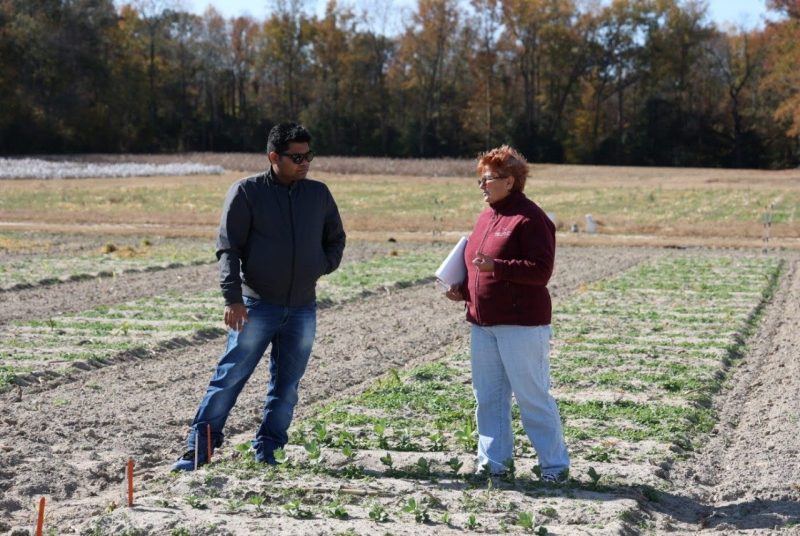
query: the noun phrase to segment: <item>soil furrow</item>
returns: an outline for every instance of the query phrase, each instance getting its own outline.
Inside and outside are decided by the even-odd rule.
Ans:
[[[132,300],[146,296],[174,291],[183,293],[199,292],[214,288],[217,284],[217,270],[215,264],[204,264],[156,271],[124,274],[114,277],[96,278],[0,293],[0,326],[13,321],[40,320],[47,319],[59,314],[83,311],[101,305],[108,305]]]

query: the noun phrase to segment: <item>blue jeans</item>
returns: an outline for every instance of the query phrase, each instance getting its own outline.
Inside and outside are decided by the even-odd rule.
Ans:
[[[511,423],[512,392],[519,407],[523,426],[537,453],[543,475],[557,475],[569,467],[569,456],[565,445],[558,408],[550,393],[549,362],[550,326],[517,326],[513,325],[479,326],[472,324],[471,329],[471,359],[473,388],[477,403],[476,416],[479,434],[478,451],[478,462],[481,467],[488,464],[491,473],[501,473],[505,468],[504,464],[513,457],[514,438]]]
[[[316,303],[299,307],[278,306],[245,297],[243,302],[247,308],[249,319],[240,332],[229,330],[226,349],[218,364],[196,414],[187,442],[188,450],[194,450],[196,433],[200,433],[201,441],[205,438],[207,424],[211,425],[214,447],[221,445],[224,437],[223,430],[226,420],[240,393],[270,344],[271,348],[269,369],[270,375],[262,422],[252,443],[259,461],[271,461],[273,450],[283,447],[288,441],[288,430],[298,398],[298,386],[306,368],[314,340],[316,327]],[[205,449],[201,448],[200,452],[203,457]]]

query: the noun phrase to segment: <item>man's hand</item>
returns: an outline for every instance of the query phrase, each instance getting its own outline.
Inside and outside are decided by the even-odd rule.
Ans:
[[[472,260],[472,264],[478,268],[482,272],[494,272],[494,259],[482,253],[476,253],[476,257]]]
[[[245,324],[248,320],[248,315],[247,310],[244,304],[240,303],[226,306],[224,312],[224,323],[231,329],[238,332],[242,330]]]
[[[453,285],[445,292],[445,296],[449,299],[453,301],[463,301],[464,298],[460,290],[458,285]]]

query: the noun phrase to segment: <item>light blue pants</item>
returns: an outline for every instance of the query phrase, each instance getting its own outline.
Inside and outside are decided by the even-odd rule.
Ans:
[[[522,424],[538,456],[542,474],[555,476],[569,467],[569,456],[565,444],[557,404],[550,394],[549,361],[551,326],[517,326],[513,325],[479,326],[473,324],[471,328],[471,359],[473,388],[477,403],[476,415],[479,435],[478,448],[478,466],[489,464],[490,472],[499,473],[505,469],[504,462],[512,458],[514,442],[511,420],[511,403],[513,394],[520,409]]]

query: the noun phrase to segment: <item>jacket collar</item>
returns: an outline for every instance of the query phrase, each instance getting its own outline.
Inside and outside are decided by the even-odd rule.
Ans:
[[[509,195],[498,201],[489,205],[495,212],[502,213],[508,210],[519,202],[519,201],[525,197],[523,193],[515,190],[509,193]]]
[[[288,186],[279,181],[271,165],[267,169],[265,174],[266,180],[268,184],[284,188],[285,189],[290,189],[295,185]]]

